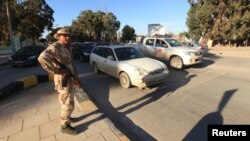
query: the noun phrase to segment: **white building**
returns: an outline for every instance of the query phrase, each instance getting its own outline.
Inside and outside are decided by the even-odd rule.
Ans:
[[[165,35],[165,26],[161,24],[148,24],[148,36],[163,35]]]
[[[117,31],[117,42],[120,42],[122,36],[122,32],[121,31]]]

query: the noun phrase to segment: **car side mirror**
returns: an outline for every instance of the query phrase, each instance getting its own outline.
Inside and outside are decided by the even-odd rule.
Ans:
[[[113,56],[108,56],[107,59],[111,60],[115,60]]]

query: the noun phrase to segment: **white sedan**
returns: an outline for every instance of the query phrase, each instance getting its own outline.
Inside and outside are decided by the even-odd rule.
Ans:
[[[101,71],[114,77],[119,79],[122,87],[127,88],[132,86],[136,86],[140,89],[155,84],[164,83],[169,73],[167,66],[163,63],[157,60],[145,57],[140,54],[134,47],[126,46],[99,46],[95,47],[90,55],[90,64],[93,68],[96,75],[99,71]]]

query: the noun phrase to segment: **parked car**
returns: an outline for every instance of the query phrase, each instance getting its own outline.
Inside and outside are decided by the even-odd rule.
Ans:
[[[189,41],[185,41],[187,42],[182,42],[183,45],[189,47],[197,48],[201,50],[203,53],[203,54],[207,54],[208,52],[208,46],[205,44],[201,44],[197,42]]]
[[[202,63],[203,61],[203,54],[201,50],[196,48],[192,48],[185,46],[183,46],[180,42],[175,39],[170,38],[152,37],[145,37],[142,44],[138,45],[137,49],[145,55],[145,56],[161,60],[168,61],[169,65],[173,68],[178,69],[182,69],[186,66],[194,65],[195,64]]]
[[[74,58],[77,59],[78,59],[83,62],[84,61],[89,61],[89,57],[92,50],[95,46],[95,43],[90,42],[86,42],[84,43],[79,43],[75,44],[74,52],[73,55],[74,53]]]
[[[153,85],[155,84],[164,83],[169,73],[167,66],[163,63],[157,60],[150,58],[145,57],[137,50],[133,47],[127,46],[96,46],[90,55],[90,64],[93,68],[95,74],[101,71],[114,77],[119,79],[121,86],[125,88],[128,88],[132,86],[136,86],[141,89],[147,86]]]
[[[14,67],[24,66],[31,65],[36,65],[38,61],[37,59],[40,54],[46,47],[45,46],[41,46],[35,45],[33,46],[27,46],[23,47],[20,49],[15,53],[8,58],[8,60],[9,64],[10,64]]]

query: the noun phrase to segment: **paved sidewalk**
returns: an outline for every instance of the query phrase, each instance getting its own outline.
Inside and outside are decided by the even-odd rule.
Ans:
[[[226,56],[241,57],[250,57],[250,47],[236,47],[238,48],[234,47],[214,47],[209,49],[209,53],[216,55],[222,56]]]
[[[0,141],[70,141],[121,141],[130,140],[122,137],[125,137],[104,115],[96,110],[92,112],[87,113],[81,112],[77,106],[76,106],[74,111],[72,115],[74,117],[78,117],[79,122],[71,124],[80,130],[79,134],[75,136],[60,133],[60,123],[59,119],[60,115],[60,107],[59,103],[57,99],[57,92],[53,89],[54,85],[52,81],[48,81],[50,82],[41,83],[35,87],[29,88],[8,97],[4,99],[0,99],[0,123],[1,127],[0,134]]]

